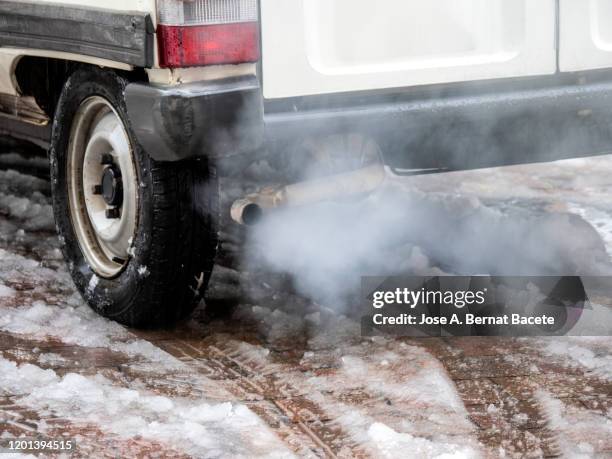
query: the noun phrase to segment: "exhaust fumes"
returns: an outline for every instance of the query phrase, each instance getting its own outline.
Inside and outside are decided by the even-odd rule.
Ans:
[[[257,263],[277,272],[289,273],[299,293],[328,307],[341,308],[348,306],[358,292],[361,275],[445,275],[450,274],[473,275],[481,274],[500,275],[601,275],[612,272],[605,246],[594,228],[576,215],[557,213],[543,213],[510,205],[502,209],[487,205],[477,199],[442,193],[424,193],[411,186],[409,180],[395,178],[364,199],[340,202],[327,202],[293,208],[286,208],[264,216],[259,224],[250,230],[247,248],[249,264]]]
[[[376,177],[383,154],[372,139],[357,134],[346,134],[306,141],[299,148],[306,153],[289,155],[284,162],[302,174],[291,178],[294,184],[286,185],[286,177],[272,156],[251,168],[240,180],[249,182],[247,191],[243,182],[229,203],[233,220],[246,225],[258,224],[246,230],[246,246],[241,258],[245,269],[259,272],[265,270],[290,275],[294,286],[301,295],[335,309],[342,309],[352,304],[359,291],[361,275],[497,275],[514,276],[537,275],[607,275],[612,271],[605,245],[597,231],[581,217],[560,208],[552,212],[542,208],[547,197],[521,202],[517,185],[508,180],[488,185],[499,191],[500,198],[480,200],[478,192],[468,196],[461,191],[462,178],[477,182],[481,177],[496,176],[501,169],[482,169],[477,172],[453,172],[418,178],[406,178],[389,175],[379,181]],[[411,146],[426,150],[432,136],[437,136],[436,145],[446,145],[445,151],[468,152],[469,140],[451,129],[446,132],[424,130],[420,133],[412,131]],[[490,145],[484,163],[503,163],[499,121],[492,117],[483,121],[465,119]],[[555,150],[556,146],[572,140],[560,136],[540,149]],[[543,164],[531,167],[544,173],[552,166]],[[352,180],[367,170],[369,179],[364,181]],[[350,178],[350,187],[337,177]],[[453,182],[457,186],[452,190],[445,184]]]

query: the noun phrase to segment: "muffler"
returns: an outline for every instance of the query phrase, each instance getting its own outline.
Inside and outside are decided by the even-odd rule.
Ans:
[[[378,188],[385,181],[386,173],[383,164],[376,164],[367,167],[344,173],[332,175],[307,181],[279,187],[267,187],[254,194],[248,195],[234,202],[231,209],[231,217],[235,222],[245,225],[255,225],[267,211],[281,207],[297,207],[354,196],[371,192]]]

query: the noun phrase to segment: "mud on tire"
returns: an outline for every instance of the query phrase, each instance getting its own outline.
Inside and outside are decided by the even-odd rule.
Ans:
[[[142,327],[167,327],[188,316],[199,302],[210,278],[217,242],[218,185],[214,168],[204,160],[176,163],[159,163],[150,158],[138,144],[131,128],[123,96],[127,81],[115,72],[90,68],[78,70],[70,76],[63,88],[54,117],[50,155],[53,205],[57,229],[70,273],[79,291],[91,307],[100,314],[129,326]],[[94,96],[107,101],[122,124],[131,147],[133,166],[137,179],[136,185],[137,205],[134,231],[126,259],[121,261],[117,273],[104,276],[94,270],[83,249],[82,234],[92,233],[75,229],[75,210],[71,211],[71,201],[68,181],[71,176],[70,163],[71,133],[75,116],[82,104]]]

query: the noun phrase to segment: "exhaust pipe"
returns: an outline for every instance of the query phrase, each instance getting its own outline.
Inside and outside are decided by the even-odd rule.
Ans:
[[[382,184],[386,175],[385,167],[381,164],[377,164],[353,171],[289,185],[278,188],[268,187],[258,192],[247,196],[234,202],[231,209],[231,216],[233,220],[242,225],[255,225],[267,211],[281,207],[295,207],[315,204],[321,202],[372,192]]]

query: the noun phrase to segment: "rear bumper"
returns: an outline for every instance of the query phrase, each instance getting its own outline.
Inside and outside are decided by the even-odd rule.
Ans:
[[[317,100],[308,98],[265,106],[256,77],[242,77],[219,82],[164,88],[135,84],[127,86],[126,96],[130,118],[140,142],[155,159],[169,161],[204,155],[215,157],[258,151],[280,149],[284,152],[300,151],[291,147],[308,138],[345,133],[360,133],[374,139],[380,146],[386,164],[396,169],[430,169],[453,170],[543,161],[590,155],[612,151],[612,78],[584,84],[549,80],[523,81],[521,88],[507,86],[503,83],[473,86],[470,90],[453,91],[448,87],[427,92],[334,96]]]
[[[137,83],[129,84],[125,92],[126,104],[133,129],[141,145],[156,161],[176,161],[201,156],[219,157],[244,153],[260,149],[263,143],[263,105],[260,88],[256,78],[247,76],[202,83],[186,84],[169,87],[161,87]]]
[[[612,76],[609,81],[580,84],[545,85],[551,81],[541,80],[530,82],[538,87],[517,88],[495,85],[456,92],[439,89],[418,94],[392,94],[372,96],[343,103],[342,99],[335,101],[321,101],[323,106],[267,113],[265,119],[267,141],[278,145],[289,144],[297,137],[319,137],[340,132],[357,132],[371,137],[379,144],[386,164],[397,170],[458,170],[547,161],[612,152]]]

